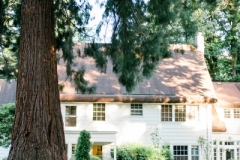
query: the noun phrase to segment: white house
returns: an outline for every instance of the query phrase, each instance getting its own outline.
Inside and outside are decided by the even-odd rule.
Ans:
[[[160,138],[160,145],[167,143],[172,151],[176,160],[202,160],[203,156],[197,142],[199,137],[203,137],[210,143],[214,139],[220,139],[218,135],[223,135],[227,133],[224,129],[224,123],[218,119],[215,107],[217,100],[213,85],[210,78],[204,59],[204,53],[196,49],[190,45],[171,45],[172,57],[161,61],[151,79],[143,81],[132,93],[127,93],[123,86],[118,83],[116,75],[112,71],[111,61],[107,64],[107,73],[102,73],[97,70],[93,59],[88,57],[83,58],[76,58],[77,68],[84,64],[86,68],[86,73],[85,78],[92,84],[97,84],[97,89],[95,94],[83,94],[76,92],[74,84],[66,79],[65,72],[65,67],[63,63],[58,64],[59,83],[64,83],[64,87],[62,92],[60,92],[61,108],[64,123],[64,127],[68,157],[70,160],[73,156],[79,134],[82,129],[88,130],[91,134],[91,141],[93,146],[90,154],[101,156],[103,160],[115,159],[110,157],[110,151],[115,149],[117,145],[133,142],[152,145],[151,135],[157,127]],[[11,96],[15,94],[15,89],[6,89],[7,84],[4,80],[0,80],[0,88],[5,88],[0,90],[0,106],[5,100],[6,92],[11,92]],[[78,44],[73,48],[76,53],[79,48],[81,51],[86,44]],[[177,50],[184,50],[184,53],[177,52]],[[14,102],[13,98],[8,102]]]
[[[93,145],[91,154],[100,156],[105,160],[110,159],[110,151],[114,149],[116,145],[132,142],[142,143],[148,145],[152,145],[151,135],[157,127],[158,128],[160,139],[160,146],[167,142],[174,154],[175,160],[194,160],[201,159],[200,149],[197,142],[199,137],[203,135],[210,143],[212,139],[212,106],[217,101],[214,90],[204,59],[203,53],[197,50],[193,46],[187,45],[171,45],[172,54],[172,58],[164,59],[158,66],[152,78],[143,82],[131,93],[127,93],[124,87],[119,84],[116,76],[112,71],[111,61],[107,64],[107,73],[102,73],[97,70],[93,59],[88,57],[84,58],[78,58],[75,62],[78,64],[85,65],[86,69],[86,73],[85,77],[89,80],[90,84],[97,84],[97,89],[95,94],[86,95],[76,92],[74,84],[69,81],[65,81],[65,65],[58,65],[59,81],[60,83],[64,82],[64,89],[60,94],[62,113],[65,127],[66,143],[68,150],[68,157],[71,158],[74,151],[75,146],[80,131],[84,129],[90,131]],[[85,44],[78,44],[73,50],[82,50]],[[184,50],[184,54],[176,51],[178,50]]]
[[[214,160],[227,160],[231,158],[235,160],[239,160],[240,158],[240,83],[218,82],[213,82],[218,101],[214,106],[213,111],[213,124],[215,127],[212,134],[212,138],[214,141],[213,150],[213,154]],[[219,121],[217,126],[214,123],[214,121]]]

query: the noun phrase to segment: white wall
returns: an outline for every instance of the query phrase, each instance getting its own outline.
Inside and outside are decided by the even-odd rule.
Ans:
[[[4,148],[0,147],[0,160],[2,160],[4,158],[8,157],[9,149]]]
[[[105,103],[105,121],[100,122],[92,120],[93,110],[93,104],[85,103],[61,103],[62,108],[63,118],[65,121],[65,106],[72,105],[77,107],[77,127],[65,127],[65,132],[78,131],[77,133],[84,129],[91,131],[106,131],[117,132],[116,137],[116,143],[119,145],[128,142],[135,142],[150,145],[152,144],[152,142],[150,134],[153,133],[155,128],[158,127],[159,129],[160,142],[163,143],[167,142],[172,145],[197,145],[197,141],[200,135],[207,138],[211,141],[212,125],[211,114],[211,105],[203,105],[199,106],[198,120],[190,120],[187,118],[186,122],[161,122],[161,104],[143,104],[143,116],[130,116],[130,104],[124,103]],[[66,143],[77,143],[78,134],[74,134],[76,135],[66,133]],[[105,140],[108,141],[109,135],[105,135]],[[190,108],[187,104],[187,115]],[[109,142],[113,140],[115,138],[110,138]],[[103,137],[98,139],[103,140]]]

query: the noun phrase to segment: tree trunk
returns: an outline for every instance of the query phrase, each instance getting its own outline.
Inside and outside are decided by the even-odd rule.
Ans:
[[[60,107],[59,93],[58,88],[57,67],[55,45],[54,22],[54,9],[53,0],[22,0],[21,9],[21,21],[20,44],[20,48],[19,63],[17,85],[16,106],[15,117],[12,134],[12,143],[8,160],[67,160],[62,118]]]

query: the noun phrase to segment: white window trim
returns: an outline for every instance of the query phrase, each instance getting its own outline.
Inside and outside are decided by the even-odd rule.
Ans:
[[[130,116],[133,117],[143,117],[144,115],[144,108],[143,110],[144,107],[142,103],[131,103],[130,106]],[[141,108],[142,114],[140,115],[134,115],[133,113],[133,116],[131,110],[132,112],[132,104],[136,104],[141,105],[142,109]],[[139,110],[141,109],[137,109],[135,110]]]
[[[64,108],[65,117],[63,118],[65,118],[64,121],[64,127],[68,128],[72,128],[77,127],[77,106],[75,105],[65,105]],[[66,126],[66,118],[68,117],[75,117],[76,119],[76,126]],[[75,106],[76,108],[76,115],[67,115],[66,112],[66,107],[69,106]]]
[[[160,122],[161,123],[173,123],[173,122],[177,123],[181,123],[191,121],[200,121],[200,106],[198,105],[193,105],[177,104],[161,104],[159,108]],[[162,121],[162,105],[172,105],[172,121]],[[185,121],[175,121],[175,106],[185,106]],[[188,114],[189,108],[192,106],[197,107],[196,110],[197,108],[197,112],[194,114],[197,114],[194,119],[190,119],[188,118]]]

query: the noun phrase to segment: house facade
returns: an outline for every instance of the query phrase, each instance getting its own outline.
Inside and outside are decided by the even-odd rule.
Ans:
[[[203,53],[197,50],[193,46],[187,45],[171,45],[172,57],[164,60],[159,63],[155,72],[151,78],[142,82],[132,93],[127,93],[124,87],[119,84],[116,75],[112,72],[111,60],[107,65],[107,69],[106,73],[99,72],[95,66],[94,60],[88,57],[76,59],[76,64],[84,65],[86,69],[86,78],[91,84],[95,84],[97,87],[96,93],[90,95],[82,94],[76,91],[73,83],[65,80],[65,65],[58,65],[59,77],[60,83],[64,83],[63,91],[60,94],[61,104],[66,140],[66,145],[68,149],[68,157],[70,160],[73,156],[80,130],[88,130],[91,134],[91,141],[93,145],[91,153],[101,157],[105,160],[113,159],[117,157],[110,157],[110,152],[116,150],[116,146],[127,143],[140,143],[148,145],[153,145],[151,134],[157,130],[160,140],[159,139],[160,146],[167,144],[171,149],[176,160],[198,160],[203,159],[203,153],[198,145],[198,141],[199,137],[204,137],[208,142],[212,142],[212,107],[217,101],[214,90],[204,59]],[[79,44],[73,49],[82,50],[82,44]],[[184,49],[184,54],[178,52]]]
[[[207,143],[212,143],[215,139],[220,140],[224,143],[229,141],[223,139],[229,137],[227,132],[228,126],[223,122],[219,114],[223,111],[218,107],[217,96],[212,83],[204,60],[204,53],[189,45],[171,45],[172,57],[161,61],[157,67],[155,72],[151,78],[142,82],[133,92],[127,93],[124,87],[118,83],[117,77],[112,70],[111,61],[109,60],[106,73],[99,72],[93,59],[89,57],[81,58],[76,58],[76,67],[85,66],[86,70],[85,78],[92,84],[96,85],[98,90],[93,94],[82,94],[76,91],[73,82],[66,80],[65,70],[67,70],[63,62],[58,65],[59,83],[64,85],[64,89],[60,92],[61,108],[63,119],[68,159],[74,159],[74,154],[78,137],[81,130],[88,130],[91,134],[92,147],[91,154],[99,156],[104,160],[116,160],[116,146],[127,143],[141,143],[147,145],[153,145],[151,134],[156,133],[160,136],[159,142],[159,146],[168,145],[173,153],[175,160],[202,160],[205,153],[199,146],[198,141],[199,137],[204,137]],[[0,79],[0,105],[4,103],[14,102],[16,82],[8,83]],[[79,44],[74,47],[74,53],[78,50],[83,50],[85,44]],[[0,159],[7,156],[8,152],[0,148]],[[215,152],[219,154],[219,148],[216,144],[212,152],[214,160]],[[231,137],[237,140],[239,133],[237,130],[235,137]],[[235,147],[234,154],[237,154],[237,147]],[[6,102],[6,97],[12,97]],[[110,156],[110,152],[114,153],[113,157]],[[178,51],[183,50],[183,54]],[[234,117],[234,108],[232,112]],[[223,156],[222,160],[225,160]]]

